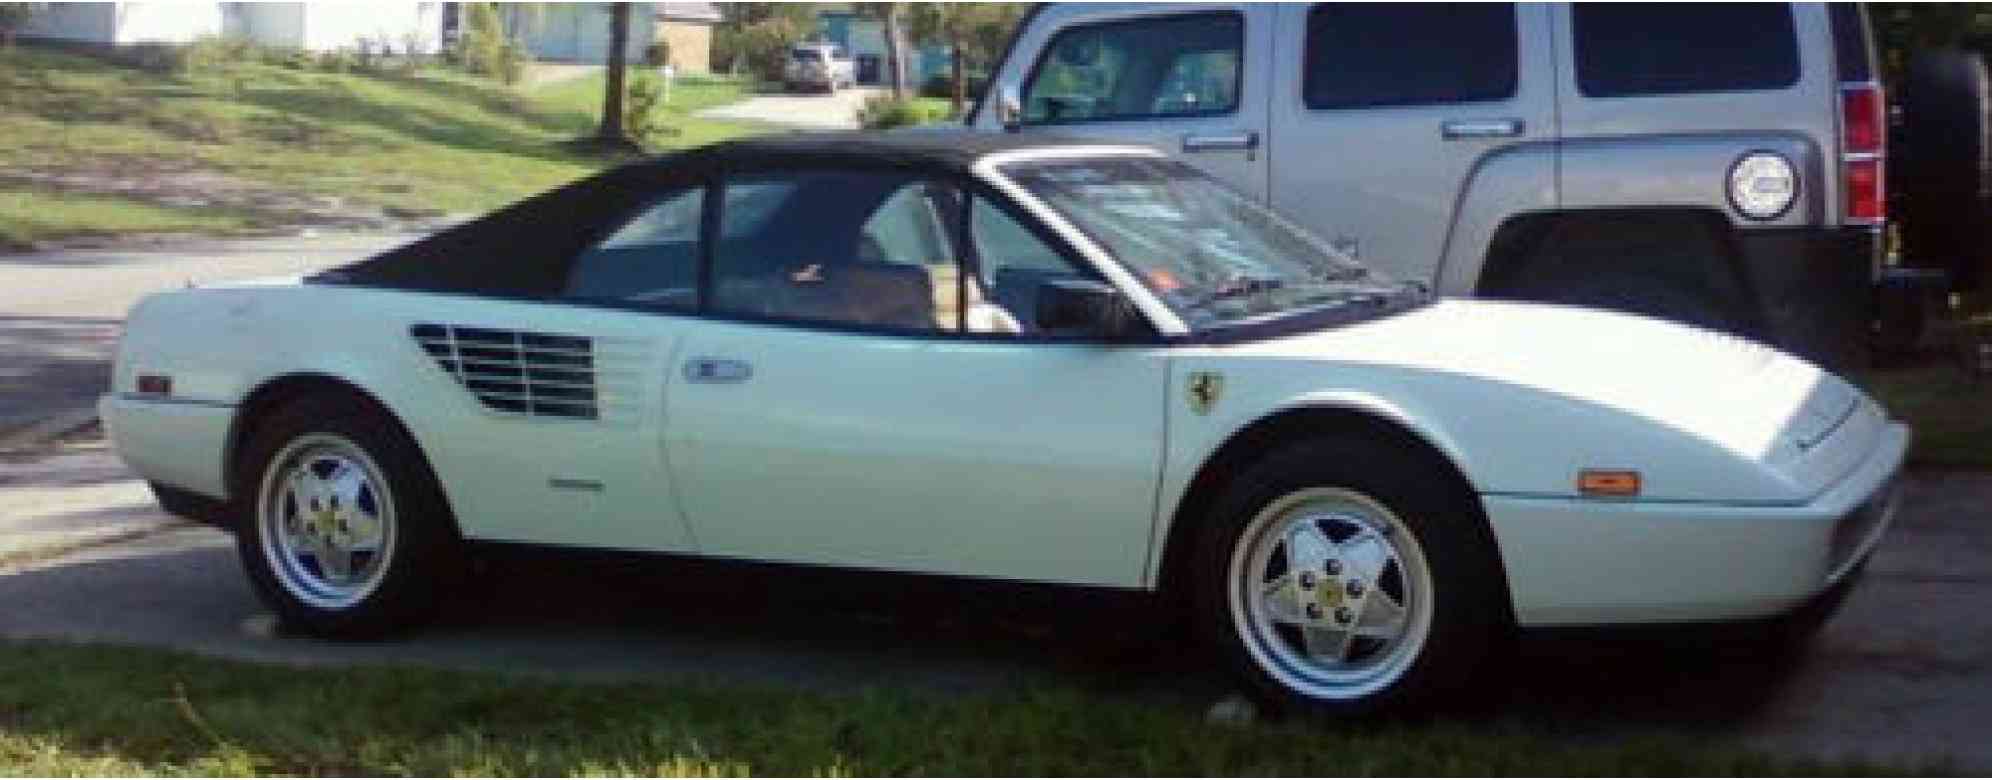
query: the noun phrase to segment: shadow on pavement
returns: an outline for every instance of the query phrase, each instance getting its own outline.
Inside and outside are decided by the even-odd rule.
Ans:
[[[191,542],[0,576],[0,603],[27,606],[0,617],[0,634],[162,646],[255,660],[301,663],[416,663],[606,680],[700,680],[838,689],[906,685],[944,691],[990,691],[1031,684],[1056,684],[1198,711],[1234,690],[1215,664],[1135,611],[1090,605],[1064,609],[1038,601],[1006,602],[1003,591],[977,589],[960,600],[922,588],[884,596],[866,586],[827,586],[808,575],[701,563],[688,575],[627,563],[507,554],[484,565],[441,621],[407,637],[382,642],[348,643],[255,634],[242,628],[264,612],[239,568],[230,540],[209,530],[179,533]],[[1757,661],[1693,653],[1639,639],[1561,635],[1527,637],[1490,673],[1490,697],[1474,709],[1451,715],[1474,723],[1509,722],[1582,738],[1608,738],[1631,727],[1697,732],[1729,732],[1772,695],[1785,675]]]
[[[31,414],[48,412],[92,401],[109,386],[112,357],[121,328],[119,320],[95,318],[0,316],[0,354],[8,357],[0,366],[0,431],[27,420]]]

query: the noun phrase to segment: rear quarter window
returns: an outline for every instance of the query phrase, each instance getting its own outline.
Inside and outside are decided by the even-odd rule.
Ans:
[[[1795,85],[1799,76],[1798,44],[1789,4],[1777,3],[1658,4],[1654,3],[1580,3],[1572,6],[1572,31],[1579,91],[1592,98],[1779,89]]]

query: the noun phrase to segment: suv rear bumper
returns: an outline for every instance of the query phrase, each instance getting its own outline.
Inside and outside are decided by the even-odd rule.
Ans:
[[[1874,285],[1882,249],[1882,228],[1874,227],[1814,228],[1744,230],[1735,232],[1739,271],[1756,304],[1759,339],[1837,371],[1859,365],[1864,357],[1874,315],[1875,298]]]

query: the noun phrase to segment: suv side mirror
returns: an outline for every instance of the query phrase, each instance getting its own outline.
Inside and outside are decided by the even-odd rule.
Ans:
[[[1022,105],[1017,86],[1005,84],[1000,88],[996,107],[998,119],[1005,131],[1016,132],[1022,128]]]
[[[1138,331],[1141,316],[1119,290],[1108,284],[1090,280],[1068,278],[1047,280],[1041,283],[1038,289],[1034,322],[1038,330],[1056,333],[1098,335],[1112,341],[1120,341]]]

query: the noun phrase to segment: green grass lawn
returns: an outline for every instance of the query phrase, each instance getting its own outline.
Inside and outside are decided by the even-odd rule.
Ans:
[[[232,63],[187,75],[169,75],[40,47],[21,46],[0,52],[0,186],[7,187],[0,213],[0,244],[88,232],[132,230],[229,230],[282,219],[283,214],[178,206],[109,194],[86,198],[65,197],[19,179],[26,172],[83,174],[103,179],[205,171],[263,187],[419,212],[478,212],[571,180],[610,163],[561,144],[591,131],[601,102],[601,77],[514,90],[486,80],[434,69],[410,75],[327,73],[254,63]],[[737,82],[681,80],[663,114],[678,134],[652,139],[659,149],[698,144],[755,130],[749,125],[705,121],[688,116],[695,109],[742,98],[747,90]]]
[[[1329,775],[1418,774],[1683,775],[1900,772],[1898,768],[1788,762],[1684,739],[1658,737],[1587,743],[1561,741],[1502,723],[1415,725],[1280,723],[1233,726],[1207,725],[1196,712],[1029,684],[998,694],[945,696],[888,689],[839,694],[708,684],[581,684],[408,668],[308,669],[217,661],[152,650],[0,642],[0,774],[53,775],[407,775],[622,774],[699,775],[904,775]]]
[[[1867,373],[1862,384],[1897,418],[1909,423],[1913,432],[1909,461],[1912,467],[1955,469],[1992,470],[1992,377],[1973,381],[1952,364],[1944,363]]]

